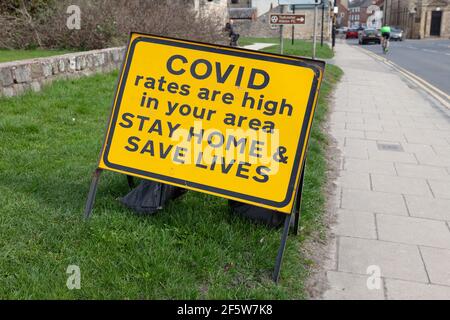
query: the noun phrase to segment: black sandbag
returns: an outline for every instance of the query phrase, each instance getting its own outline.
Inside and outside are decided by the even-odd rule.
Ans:
[[[153,214],[157,211],[162,209],[169,200],[174,199],[182,195],[186,192],[186,189],[181,188],[157,182],[147,180],[143,180],[137,187],[132,190],[125,196],[118,200],[125,206],[141,214]]]
[[[284,223],[285,219],[287,216],[286,214],[278,212],[277,211],[255,206],[232,200],[229,200],[229,205],[232,210],[232,213],[251,220],[252,222],[263,224],[270,227],[277,228],[281,227]]]

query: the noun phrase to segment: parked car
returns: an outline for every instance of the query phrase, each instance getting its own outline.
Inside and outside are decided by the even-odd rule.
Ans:
[[[361,31],[360,31],[358,35],[358,41],[360,45],[364,45],[364,44],[372,42],[380,44],[381,43],[380,36],[380,32],[375,29],[365,29]]]
[[[344,38],[349,39],[353,39],[351,38],[357,39],[358,37],[358,31],[355,29],[348,29],[346,33],[346,37]]]
[[[403,39],[403,30],[398,28],[392,27],[391,26],[390,39],[390,40],[395,41],[402,41]]]

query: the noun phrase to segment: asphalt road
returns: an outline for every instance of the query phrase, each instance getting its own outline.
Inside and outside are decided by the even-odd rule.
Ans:
[[[375,44],[364,45],[363,47],[381,56],[384,56],[396,64],[423,79],[444,92],[450,95],[450,40],[403,40],[405,41],[390,42],[390,50],[386,56],[382,52],[381,45]],[[357,40],[347,40],[350,44],[358,45]]]

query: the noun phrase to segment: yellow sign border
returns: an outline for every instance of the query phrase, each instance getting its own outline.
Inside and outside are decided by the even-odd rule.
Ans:
[[[316,104],[317,104],[318,94],[326,62],[321,61],[249,50],[180,39],[132,32],[130,38],[115,92],[115,96],[111,111],[106,134],[98,163],[98,168],[104,169],[138,177],[152,180],[231,199],[279,211],[285,213],[291,213],[298,187],[298,181],[302,169]],[[314,78],[305,114],[301,128],[301,134],[297,145],[297,149],[286,195],[283,201],[278,202],[214,187],[158,174],[154,172],[148,172],[127,167],[109,162],[108,157],[109,148],[111,144],[121,104],[122,94],[125,88],[128,72],[132,61],[135,45],[141,41],[151,42],[166,45],[221,54],[230,55],[298,66],[311,69],[314,73]]]

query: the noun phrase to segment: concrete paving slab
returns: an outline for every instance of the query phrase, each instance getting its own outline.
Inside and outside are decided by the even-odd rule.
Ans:
[[[389,67],[361,51],[358,47],[340,43],[336,48],[335,62],[345,71],[335,93],[334,107],[330,115],[331,123],[346,125],[334,126],[330,133],[339,143],[341,163],[335,210],[338,222],[333,228],[335,242],[329,251],[334,263],[325,266],[330,287],[322,297],[331,299],[450,299],[450,113],[440,110],[426,98],[426,94],[403,80],[401,75]],[[380,291],[367,291],[368,267],[379,267],[384,286]],[[395,95],[384,95],[379,92],[388,92],[395,88]],[[367,174],[371,189],[367,190]]]

